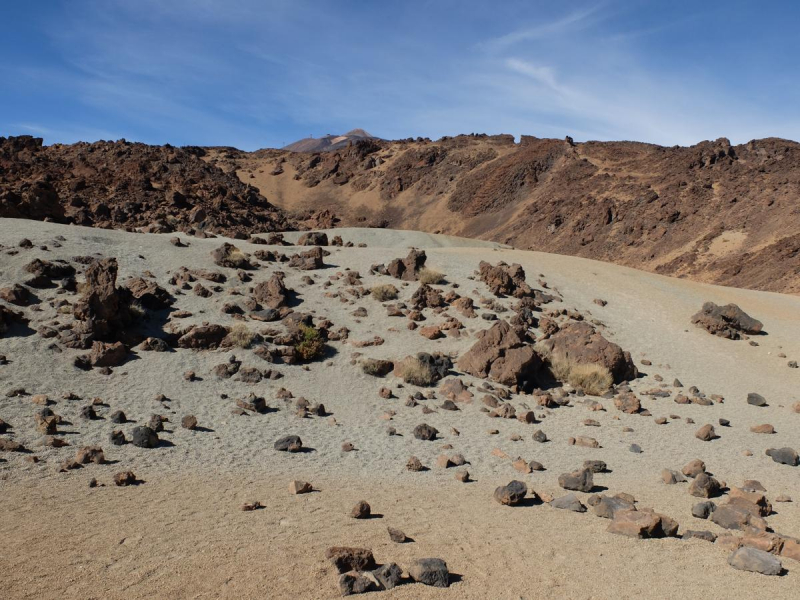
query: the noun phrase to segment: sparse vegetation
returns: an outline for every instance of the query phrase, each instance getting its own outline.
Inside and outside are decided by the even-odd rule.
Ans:
[[[599,396],[608,391],[613,383],[613,378],[609,370],[604,365],[589,363],[579,363],[567,356],[553,356],[548,353],[543,353],[540,348],[536,349],[544,355],[549,364],[551,374],[556,380],[567,383],[576,388],[582,389],[586,394]]]
[[[423,284],[433,285],[434,284],[440,284],[444,282],[444,276],[442,273],[432,270],[428,268],[424,268],[419,271],[418,280]]]
[[[310,361],[320,357],[324,352],[325,344],[319,331],[311,326],[300,324],[299,327],[300,339],[295,346],[298,357],[303,361]]]
[[[238,323],[233,326],[227,336],[227,339],[231,345],[240,348],[245,349],[250,347],[255,339],[257,334],[252,331],[245,325],[241,323]]]
[[[598,396],[603,394],[609,390],[613,383],[613,378],[610,372],[605,366],[597,364],[578,364],[572,368],[569,375],[568,382],[573,386],[581,389],[587,394]]]
[[[238,248],[235,248],[228,254],[227,259],[230,264],[236,268],[246,269],[250,267],[249,261],[244,253]]]
[[[423,386],[431,385],[435,380],[435,374],[430,366],[414,356],[409,356],[400,363],[399,370],[404,382],[412,385]]]
[[[372,287],[370,291],[371,294],[377,301],[382,302],[393,300],[398,297],[398,289],[394,286],[390,284],[383,284]]]
[[[148,313],[146,308],[137,301],[134,301],[129,304],[129,312],[133,319],[137,321],[143,320],[147,317]]]
[[[367,358],[363,360],[361,364],[363,373],[377,377],[384,377],[393,370],[394,365],[391,361],[378,359]]]

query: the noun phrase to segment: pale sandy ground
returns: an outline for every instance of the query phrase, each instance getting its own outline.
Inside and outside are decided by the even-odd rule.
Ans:
[[[800,415],[793,413],[800,371],[785,367],[787,360],[800,359],[800,298],[698,284],[577,258],[501,249],[498,245],[412,232],[336,229],[346,241],[368,243],[368,248],[331,249],[331,268],[311,273],[320,283],[309,287],[299,282],[304,273],[287,269],[287,283],[304,299],[299,307],[351,328],[351,341],[382,335],[385,345],[361,349],[334,342],[336,354],[306,370],[278,365],[285,379],[253,385],[214,379],[209,370],[234,353],[246,366],[269,367],[249,350],[204,352],[142,353],[109,376],[76,371],[71,364],[77,350],[54,354],[40,336],[0,338],[0,349],[13,363],[0,369],[0,393],[17,386],[58,399],[66,390],[108,401],[101,416],[119,408],[141,422],[155,412],[172,417],[170,447],[148,450],[108,444],[109,421],[82,422],[77,415],[81,402],[59,400],[54,410],[74,423],[73,448],[43,449],[32,418],[36,408],[27,398],[0,398],[0,417],[16,426],[13,433],[43,460],[32,466],[20,455],[0,455],[0,531],[4,598],[256,598],[335,598],[337,581],[322,554],[329,545],[363,545],[373,548],[378,561],[407,562],[414,557],[441,556],[462,579],[445,591],[410,584],[380,595],[401,598],[542,598],[791,597],[800,585],[800,566],[785,558],[786,577],[772,578],[738,572],[726,565],[727,552],[712,544],[674,540],[636,541],[605,533],[606,520],[538,506],[503,508],[490,499],[494,487],[520,477],[536,490],[558,494],[557,477],[592,457],[606,461],[613,472],[594,478],[611,493],[624,491],[689,528],[721,531],[712,523],[692,519],[686,485],[664,486],[659,472],[701,457],[716,475],[733,486],[750,477],[762,481],[771,498],[785,492],[800,498],[799,470],[774,463],[763,454],[766,447],[800,446]],[[660,427],[650,418],[620,413],[605,399],[606,412],[591,412],[580,404],[553,410],[536,426],[486,417],[478,400],[455,413],[443,411],[428,415],[402,405],[411,387],[395,390],[400,399],[380,400],[377,388],[399,380],[369,378],[350,362],[352,353],[396,359],[423,349],[463,353],[474,342],[470,336],[431,342],[405,328],[405,319],[388,319],[381,305],[369,297],[350,305],[324,296],[321,282],[346,266],[361,272],[366,287],[391,280],[367,274],[370,265],[404,255],[410,245],[426,248],[429,266],[444,272],[462,295],[487,296],[485,285],[469,279],[480,260],[521,262],[532,285],[540,275],[574,307],[608,325],[605,334],[639,359],[652,360],[636,389],[655,387],[655,373],[727,398],[724,404],[709,407],[676,405],[671,399],[641,399],[654,416],[692,417],[696,425],[675,421]],[[223,241],[189,239],[190,248],[173,248],[167,235],[145,235],[0,219],[0,244],[13,245],[24,236],[51,249],[0,255],[0,287],[21,279],[20,268],[36,256],[52,259],[98,252],[119,259],[122,279],[150,269],[162,286],[177,267],[214,268],[209,253]],[[688,319],[707,300],[736,303],[763,322],[768,335],[758,337],[759,347],[716,338],[692,326]],[[186,322],[232,322],[218,308],[237,297],[221,292],[206,301],[191,294],[179,296],[175,307],[196,313]],[[100,443],[114,464],[59,475],[56,465],[87,443]],[[274,394],[280,386],[327,407],[339,425],[330,425],[325,418],[301,419]],[[476,483],[464,485],[433,464],[447,442],[468,459]],[[264,395],[279,412],[249,417],[232,416],[233,400],[251,391]],[[777,504],[769,522],[776,531],[800,537],[800,510],[793,504]],[[490,451],[498,446],[510,455],[541,461],[549,470],[523,477]],[[91,476],[107,484],[115,471],[131,468],[147,483],[134,488],[87,488]],[[297,433],[314,452],[289,456],[272,450],[274,440],[287,433]],[[711,444],[696,440],[693,431],[724,416],[732,422]],[[384,517],[360,522],[346,517],[351,506],[364,498]],[[423,421],[440,429],[442,441],[415,441],[410,430]],[[287,494],[291,479],[310,480],[321,491],[301,498]],[[604,447],[596,450],[567,446],[567,436],[595,436]],[[399,527],[417,541],[399,546],[387,540],[386,525]],[[190,432],[176,425],[189,412],[211,431]],[[389,408],[398,412],[391,423],[403,436],[387,437],[381,414]],[[433,469],[409,474],[403,466],[412,453]],[[750,390],[764,394],[771,406],[757,409],[744,402]],[[260,499],[268,509],[251,513],[240,512],[241,502]],[[749,427],[771,422],[779,432],[771,436],[752,434]],[[529,435],[539,427],[554,441],[537,445]],[[264,264],[253,281],[265,280],[278,266]],[[491,325],[481,319],[461,319],[472,331]],[[160,392],[173,399],[169,413],[153,398]],[[204,380],[186,383],[181,374],[191,367]],[[358,322],[349,314],[359,305],[370,312]],[[339,446],[349,439],[359,451],[343,454]],[[585,417],[599,420],[601,428],[582,427]],[[636,456],[627,449],[635,441],[645,450]],[[56,234],[65,236],[62,249],[52,247]],[[263,247],[235,241],[248,253]],[[411,284],[400,292],[406,300],[417,287]],[[519,408],[530,400],[520,395],[512,400]],[[609,301],[604,309],[591,302],[595,297]]]

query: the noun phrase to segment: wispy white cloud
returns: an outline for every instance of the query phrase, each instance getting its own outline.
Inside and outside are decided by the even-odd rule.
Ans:
[[[572,12],[562,17],[552,20],[535,23],[534,25],[513,30],[503,35],[486,40],[480,45],[486,49],[494,51],[501,51],[522,42],[532,42],[564,35],[568,33],[573,34],[595,23],[603,4],[599,4]]]

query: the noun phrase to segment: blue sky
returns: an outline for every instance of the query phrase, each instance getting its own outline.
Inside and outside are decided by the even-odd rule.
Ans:
[[[233,145],[247,150],[279,146],[312,134],[340,133],[358,126],[387,139],[478,132],[583,139],[630,139],[672,145],[728,136],[735,144],[770,135],[800,140],[800,2],[598,1],[594,2],[427,0],[386,2],[305,0],[41,0],[0,4],[0,135],[34,134],[48,143],[120,138],[162,144]]]

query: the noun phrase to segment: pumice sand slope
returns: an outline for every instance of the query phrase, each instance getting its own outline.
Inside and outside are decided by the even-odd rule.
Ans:
[[[286,233],[282,245],[122,232],[3,218],[0,222],[0,521],[2,598],[333,598],[341,596],[340,575],[325,553],[334,545],[370,549],[377,565],[396,563],[403,574],[397,586],[383,591],[365,574],[376,598],[790,598],[800,589],[800,467],[777,462],[767,449],[800,449],[800,371],[788,364],[800,359],[800,297],[692,283],[580,258],[512,250],[490,243],[406,231],[343,229],[325,231],[329,244],[339,235],[346,246],[295,246],[303,233]],[[561,338],[571,349],[598,344],[640,374],[595,396],[552,378],[542,345]],[[733,341],[693,326],[690,318],[707,302],[734,303],[763,323],[763,333]],[[514,365],[508,357],[502,381],[465,372],[464,358],[486,330],[504,335],[528,361]],[[771,576],[732,567],[728,560],[738,547],[764,551],[783,571]],[[481,261],[521,265],[508,279],[515,292],[497,297],[478,271]],[[412,566],[421,558],[441,558],[448,564],[447,589],[415,581]],[[427,271],[407,270],[405,280],[370,268],[407,257],[412,247],[424,252]],[[431,354],[430,386],[404,382],[403,358]],[[528,490],[521,502],[499,503],[495,489],[514,480],[523,481]],[[323,356],[303,361],[303,335],[318,336]],[[365,373],[368,358],[392,361],[383,377]],[[279,451],[275,442],[290,434],[301,438],[300,452]],[[382,284],[396,287],[398,297],[380,302],[369,290]],[[593,328],[598,338],[564,337],[577,323]],[[716,509],[709,520],[693,516],[694,506],[710,500]],[[362,499],[371,505],[371,518],[351,518],[353,507]],[[585,461],[594,461],[590,485],[574,485],[565,474],[585,479]],[[439,431],[433,440],[418,439],[414,429],[425,423]],[[707,475],[680,473],[695,458],[703,461]],[[135,485],[115,485],[115,474],[131,471]],[[444,277],[426,288],[419,280],[432,270]],[[292,494],[293,481],[311,483],[311,493]],[[717,437],[705,442],[695,433],[711,424]],[[404,544],[390,540],[389,526],[405,533]],[[750,392],[764,397],[763,407],[747,402]],[[428,469],[408,470],[412,456]],[[159,439],[148,442],[143,427],[152,428]],[[242,506],[258,502],[263,508],[246,512]],[[215,254],[227,242],[239,249]],[[111,442],[117,430],[127,443]]]

